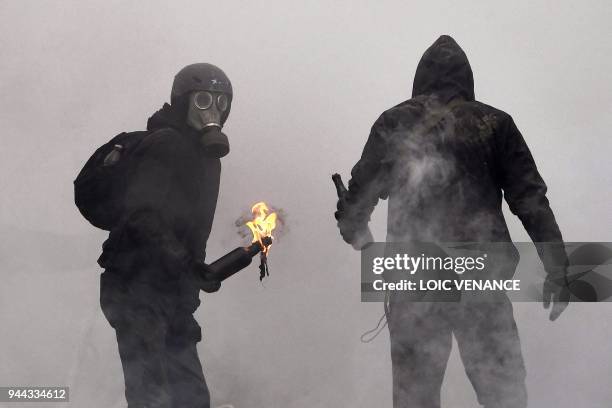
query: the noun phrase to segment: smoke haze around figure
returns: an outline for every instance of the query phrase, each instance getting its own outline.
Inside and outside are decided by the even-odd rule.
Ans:
[[[216,292],[221,286],[221,275],[205,263],[206,246],[212,227],[220,184],[221,158],[229,153],[229,139],[221,130],[229,114],[233,93],[231,84],[224,72],[212,64],[198,63],[183,68],[175,77],[171,94],[171,104],[166,104],[149,118],[146,131],[123,133],[96,151],[75,180],[75,200],[83,215],[93,224],[110,232],[97,263],[106,270],[101,274],[100,303],[105,316],[115,331],[125,379],[125,394],[129,408],[159,407],[206,408],[210,406],[210,395],[195,345],[202,339],[201,329],[193,315],[200,304],[199,291]],[[253,247],[253,255],[233,252],[232,273],[236,271],[236,258],[243,268],[260,248]]]
[[[444,242],[508,242],[506,260],[489,272],[511,277],[518,260],[502,211],[502,198],[506,200],[513,214],[517,215],[537,247],[548,276],[544,288],[545,305],[552,299],[551,321],[556,319],[568,303],[560,297],[564,285],[567,260],[562,244],[563,240],[546,196],[547,189],[524,139],[510,115],[475,99],[473,74],[466,55],[452,37],[444,35],[437,39],[425,52],[418,65],[414,79],[412,98],[382,113],[373,126],[360,159],[352,170],[347,192],[338,202],[336,216],[342,238],[352,245],[367,227],[372,212],[380,199],[388,199],[387,243],[414,243],[415,253],[446,255],[434,244]],[[394,291],[390,296],[387,318],[390,332],[393,373],[393,399],[395,407],[439,407],[441,386],[451,349],[451,338],[455,335],[466,372],[482,406],[524,408],[527,403],[524,366],[519,337],[510,302],[505,294],[495,302],[462,299],[457,302],[413,302],[410,297]]]

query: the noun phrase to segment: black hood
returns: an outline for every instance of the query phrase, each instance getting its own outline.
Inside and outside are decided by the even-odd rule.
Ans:
[[[418,65],[414,79],[412,96],[436,94],[446,102],[458,96],[470,101],[475,100],[473,74],[467,56],[453,38],[447,35],[442,35],[424,53]]]
[[[156,112],[148,119],[147,126],[147,130],[155,130],[168,127],[173,128],[183,133],[189,130],[186,122],[184,109],[176,106],[165,103],[161,109]]]
[[[186,107],[184,103],[177,102],[172,105],[165,103],[161,109],[156,112],[148,119],[147,126],[147,130],[152,131],[167,128],[171,128],[179,132],[184,137],[181,139],[190,140],[206,157],[219,159],[229,153],[229,142],[227,137],[218,127],[209,127],[199,131],[194,129],[186,123]]]

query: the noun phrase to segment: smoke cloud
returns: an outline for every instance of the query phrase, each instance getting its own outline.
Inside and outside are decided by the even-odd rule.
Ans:
[[[512,113],[526,139],[549,186],[549,197],[566,241],[608,241],[612,227],[609,215],[612,84],[612,57],[608,51],[611,14],[609,1],[591,1],[585,8],[568,1],[555,2],[553,19],[548,2],[507,3],[411,2],[281,2],[250,3],[231,1],[82,2],[53,0],[46,2],[3,1],[1,5],[0,125],[2,129],[0,195],[0,325],[0,385],[70,385],[71,402],[63,407],[124,408],[122,371],[114,333],[100,312],[98,255],[106,234],[86,224],[74,206],[72,181],[93,150],[120,132],[144,129],[148,117],[168,100],[173,76],[181,67],[194,62],[212,62],[231,77],[235,95],[225,130],[233,150],[223,161],[221,188],[213,230],[207,246],[207,260],[214,260],[243,243],[234,222],[251,204],[263,199],[285,210],[290,233],[279,233],[269,258],[272,274],[263,287],[255,264],[228,280],[217,294],[201,294],[202,304],[196,314],[204,338],[198,349],[214,405],[231,404],[236,408],[391,407],[391,374],[388,332],[366,345],[358,340],[363,332],[375,326],[383,311],[381,305],[360,303],[359,256],[339,236],[333,215],[337,198],[329,176],[336,171],[346,176],[358,159],[372,124],[381,112],[409,97],[413,74],[421,54],[442,32],[453,35],[465,50],[475,71],[477,98]],[[608,407],[612,396],[610,304],[572,305],[553,325],[539,304],[515,304],[514,313],[521,335],[531,405],[545,408]],[[462,408],[478,406],[455,346],[442,388],[442,405]],[[453,165],[434,152],[410,164],[411,183],[432,185],[418,194],[436,194],[436,185],[453,176]],[[373,215],[370,226],[377,240],[385,240],[388,202],[382,201]],[[518,220],[505,211],[513,239],[528,240]]]

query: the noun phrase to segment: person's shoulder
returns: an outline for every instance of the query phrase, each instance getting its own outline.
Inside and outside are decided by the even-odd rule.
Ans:
[[[395,127],[402,123],[413,123],[423,116],[426,111],[426,97],[417,97],[406,100],[384,111],[379,117],[375,123],[383,124],[387,127]]]
[[[404,101],[386,110],[383,115],[387,116],[402,115],[422,115],[426,108],[427,100],[427,96],[418,96]]]
[[[164,161],[169,160],[173,160],[187,154],[191,151],[186,139],[182,134],[173,128],[168,127],[157,129],[148,134],[139,145],[136,152],[137,154],[146,156]]]
[[[487,116],[495,119],[498,121],[503,122],[511,120],[511,115],[498,108],[480,101],[472,101],[467,104],[480,113],[481,113],[481,116]]]

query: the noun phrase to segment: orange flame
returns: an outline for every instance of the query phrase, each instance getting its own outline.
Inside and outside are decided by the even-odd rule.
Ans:
[[[277,215],[275,212],[269,213],[271,211],[264,202],[259,202],[254,204],[251,210],[253,214],[254,218],[253,220],[246,223],[246,224],[253,234],[253,238],[252,242],[259,242],[264,249],[263,254],[267,255],[271,246],[265,246],[262,241],[263,238],[268,237],[273,239],[272,232],[276,226]]]

